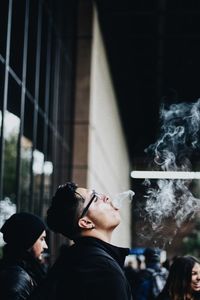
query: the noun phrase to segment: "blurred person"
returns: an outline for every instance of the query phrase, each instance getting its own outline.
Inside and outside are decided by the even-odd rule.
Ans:
[[[169,270],[170,266],[170,261],[171,260],[167,259],[162,263],[162,266],[168,270]]]
[[[138,273],[140,269],[138,267],[138,257],[136,257],[137,266],[135,269],[134,266],[133,261],[131,260],[128,261],[124,268],[124,271],[127,279],[128,279],[132,292],[133,294],[134,287],[136,283],[137,277],[137,273]]]
[[[99,194],[93,190],[79,187],[73,182],[68,182],[63,185],[59,186],[52,200],[52,202],[47,212],[47,221],[48,227],[56,233],[60,233],[74,242],[71,246],[63,248],[59,257],[49,272],[45,285],[35,293],[34,299],[67,299],[78,300],[82,299],[87,300],[128,300],[132,299],[130,286],[123,270],[125,258],[129,253],[129,249],[115,246],[110,243],[113,231],[120,224],[120,218],[119,209],[115,207],[110,198],[104,194]]]
[[[160,249],[154,248],[146,248],[143,255],[144,255],[145,259],[145,268],[140,270],[137,274],[132,291],[133,289],[133,299],[136,300],[154,300],[159,294],[165,285],[168,274],[168,270],[166,268],[162,267],[160,260]]]
[[[46,236],[46,225],[38,216],[24,212],[13,214],[10,218],[6,220],[0,230],[3,234],[3,238],[6,243],[3,248],[3,257],[0,262],[0,300],[23,300],[27,299],[37,285],[41,283],[45,276],[45,274],[41,265],[42,255],[43,251],[48,248],[45,240]]]
[[[143,269],[144,267],[144,263],[140,256],[138,256],[136,257],[137,263],[137,269],[138,271]]]
[[[160,294],[157,299],[160,300],[195,300],[200,299],[200,261],[196,258],[192,256],[184,256],[182,257],[176,257],[170,267],[167,281],[163,290]]]

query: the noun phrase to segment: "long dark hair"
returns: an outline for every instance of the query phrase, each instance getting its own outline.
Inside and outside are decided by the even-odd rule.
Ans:
[[[200,261],[196,258],[192,256],[184,256],[180,257],[177,257],[174,261],[170,268],[168,277],[164,288],[159,298],[157,299],[162,299],[162,295],[168,295],[170,299],[174,300],[178,300],[187,299],[185,295],[191,295],[192,293],[191,286],[192,270],[195,264],[196,263],[200,264]]]

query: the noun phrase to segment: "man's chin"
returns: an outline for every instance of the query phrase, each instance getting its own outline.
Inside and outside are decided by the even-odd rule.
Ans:
[[[42,253],[36,258],[40,261],[42,261],[43,257]]]

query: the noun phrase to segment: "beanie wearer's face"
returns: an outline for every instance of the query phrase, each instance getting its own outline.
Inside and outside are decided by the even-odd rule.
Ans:
[[[3,234],[3,238],[5,242],[6,243],[16,249],[29,250],[27,249],[31,248],[42,233],[46,228],[45,224],[44,223],[38,216],[28,213],[17,213],[13,215],[4,223],[4,224],[1,229],[1,231]]]

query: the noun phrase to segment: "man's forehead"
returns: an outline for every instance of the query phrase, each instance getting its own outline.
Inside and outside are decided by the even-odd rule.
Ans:
[[[76,191],[78,193],[82,196],[82,197],[87,198],[87,196],[91,194],[93,192],[91,190],[84,188],[78,187]]]

